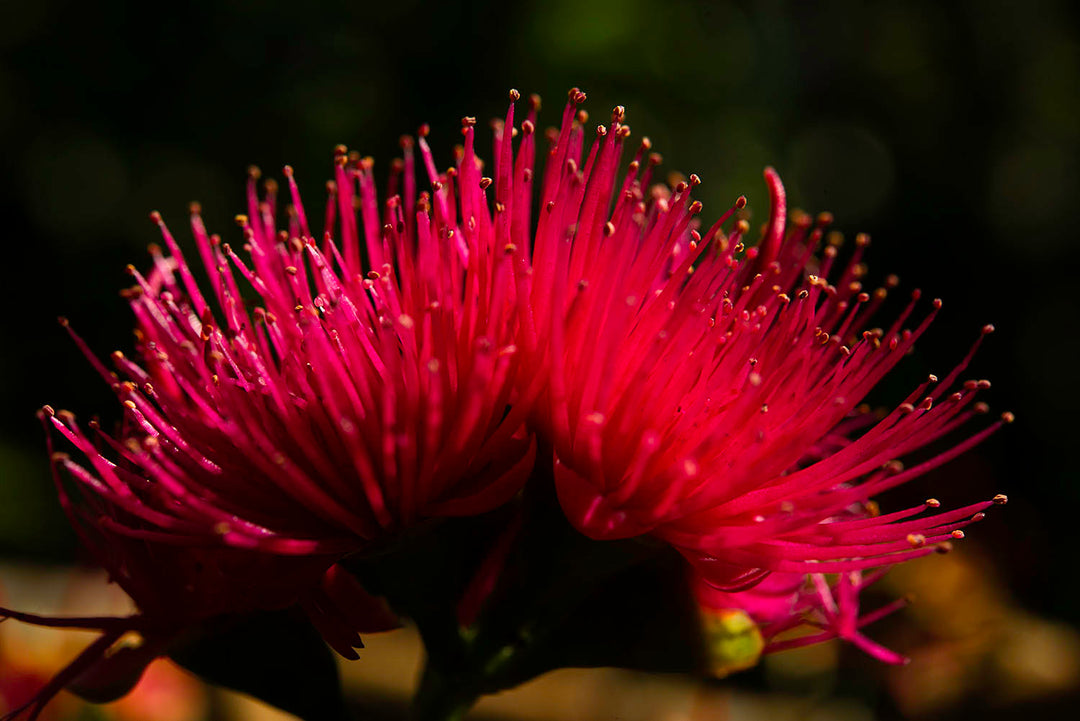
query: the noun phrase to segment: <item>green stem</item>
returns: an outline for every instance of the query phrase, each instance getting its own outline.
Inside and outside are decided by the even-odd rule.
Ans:
[[[414,721],[459,721],[481,695],[516,686],[548,670],[580,660],[593,661],[572,638],[566,637],[567,623],[581,625],[574,612],[612,578],[656,555],[657,547],[637,540],[601,542],[586,538],[567,521],[555,493],[550,449],[545,449],[532,473],[536,477],[514,505],[507,504],[502,515],[488,517],[489,524],[479,536],[466,525],[441,524],[431,533],[418,533],[398,543],[391,558],[356,559],[352,569],[417,624],[428,655],[410,715]],[[509,523],[515,523],[509,551],[496,568],[495,585],[470,629],[459,628],[453,604],[447,604],[447,596],[457,598]],[[441,544],[452,543],[459,552],[433,554],[431,550],[437,536]],[[461,558],[460,564],[446,564],[445,559]]]
[[[419,687],[414,697],[410,717],[414,721],[460,721],[475,703],[482,693],[474,685],[476,679],[460,674],[447,674],[433,666],[429,660],[425,665]]]

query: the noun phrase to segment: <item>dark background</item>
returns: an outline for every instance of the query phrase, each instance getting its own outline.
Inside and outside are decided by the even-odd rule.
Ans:
[[[187,202],[201,200],[211,229],[238,236],[230,217],[243,209],[243,183],[249,162],[276,176],[284,162],[292,163],[310,204],[318,209],[334,143],[375,156],[380,178],[397,150],[397,136],[429,121],[437,160],[448,164],[460,117],[503,114],[509,87],[546,98],[540,126],[556,123],[569,86],[583,87],[595,122],[606,122],[611,105],[624,104],[635,135],[649,134],[668,168],[702,175],[706,219],[721,212],[742,192],[760,219],[768,205],[760,168],[776,165],[796,207],[834,212],[840,229],[872,233],[871,278],[892,272],[946,300],[945,309],[907,367],[882,392],[882,402],[896,401],[909,382],[929,370],[947,372],[986,321],[997,325],[972,371],[993,380],[992,406],[1017,413],[1018,421],[979,450],[921,481],[910,493],[957,505],[1001,491],[1013,501],[972,533],[963,547],[992,560],[994,574],[1022,606],[1045,618],[1079,621],[1076,514],[1080,493],[1075,463],[1078,245],[1074,207],[1080,190],[1080,43],[1075,6],[1068,2],[785,2],[739,3],[551,0],[545,3],[275,2],[233,0],[148,8],[145,3],[9,2],[0,7],[0,227],[0,555],[61,562],[75,557],[74,540],[54,502],[36,409],[47,402],[85,415],[113,413],[114,400],[55,323],[64,313],[99,352],[130,348],[130,317],[116,290],[127,284],[125,263],[148,264],[145,245],[158,239],[145,214],[156,207],[185,241]]]

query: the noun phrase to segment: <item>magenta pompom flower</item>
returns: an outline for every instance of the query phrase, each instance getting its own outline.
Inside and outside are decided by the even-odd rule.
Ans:
[[[115,531],[166,543],[205,533],[225,546],[293,555],[345,552],[394,533],[424,517],[477,514],[501,503],[517,490],[529,468],[531,441],[523,428],[524,407],[504,417],[515,379],[514,303],[504,281],[510,265],[490,221],[477,220],[483,194],[477,183],[460,182],[461,202],[471,209],[468,220],[457,218],[448,177],[433,174],[435,193],[405,204],[395,194],[381,211],[377,204],[370,160],[347,156],[341,148],[322,243],[313,237],[290,169],[286,169],[292,201],[288,220],[279,231],[273,183],[265,199],[257,198],[254,176],[249,184],[249,215],[237,217],[244,234],[243,253],[205,232],[196,206],[191,226],[213,292],[204,297],[178,245],[157,215],[168,254],[155,251],[155,265],[148,277],[129,267],[138,284],[129,293],[137,322],[138,362],[114,353],[120,379],[98,367],[114,385],[126,409],[126,427],[117,441],[97,430],[108,451],[138,471],[119,473],[71,421],[53,423],[89,459],[98,485],[65,460],[72,477],[129,513],[131,523],[111,519]],[[152,492],[128,494],[139,488],[140,476],[153,482]],[[414,194],[415,180],[409,162],[404,183]],[[340,234],[331,235],[337,214]],[[423,138],[421,152],[431,160]]]
[[[313,237],[290,168],[286,169],[292,203],[285,223],[276,218],[276,185],[268,182],[266,198],[258,198],[254,171],[249,184],[249,215],[237,217],[245,235],[242,250],[206,233],[196,205],[190,223],[212,293],[203,293],[178,244],[155,212],[168,254],[154,248],[154,267],[148,276],[128,267],[137,284],[127,293],[137,321],[137,360],[115,353],[116,374],[93,362],[118,393],[125,410],[124,427],[116,438],[93,426],[97,444],[68,415],[47,413],[50,423],[87,458],[88,467],[61,455],[56,461],[81,491],[109,509],[81,519],[117,535],[184,547],[203,544],[289,556],[337,556],[385,538],[424,518],[481,513],[515,494],[530,469],[533,443],[524,428],[525,405],[508,412],[517,366],[513,337],[516,315],[505,244],[487,214],[479,179],[463,168],[474,162],[470,125],[458,192],[468,218],[457,216],[452,176],[437,174],[425,141],[419,140],[435,191],[405,203],[395,193],[381,209],[376,201],[371,161],[339,152],[322,242]],[[405,197],[415,195],[411,140],[406,142]]]
[[[830,216],[788,215],[783,186],[772,168],[764,171],[773,207],[759,243],[747,247],[748,224],[741,219],[725,234],[724,225],[746,202],[742,198],[703,233],[696,228],[701,204],[691,198],[697,175],[673,188],[651,184],[646,139],[622,176],[619,163],[629,131],[619,107],[585,154],[583,125],[574,116],[583,94],[574,91],[547,157],[530,279],[530,324],[523,324],[534,373],[547,373],[549,379],[537,417],[554,444],[556,487],[569,520],[583,533],[595,539],[618,539],[648,534],[673,544],[716,586],[730,590],[750,587],[770,573],[803,574],[848,573],[888,565],[933,552],[1002,498],[940,512],[936,502],[884,515],[871,512],[870,499],[952,459],[993,433],[1011,414],[981,430],[964,431],[987,407],[974,399],[988,381],[960,381],[972,353],[942,380],[932,376],[882,419],[860,405],[872,388],[909,352],[942,306],[936,299],[920,317],[918,290],[898,316],[878,320],[889,288],[865,289],[862,256],[869,239],[860,235],[847,262],[839,263],[837,243],[825,242]],[[900,459],[954,433],[961,437],[933,456],[905,470]]]
[[[80,619],[105,635],[51,685],[50,693],[97,663],[124,631],[141,632],[148,661],[186,626],[214,616],[301,604],[331,645],[353,658],[361,630],[384,627],[392,621],[333,563],[347,554],[392,541],[403,529],[429,518],[483,513],[515,495],[532,469],[535,444],[524,423],[529,404],[513,400],[518,361],[514,342],[517,314],[506,228],[490,215],[469,121],[460,166],[439,174],[422,131],[418,144],[433,190],[417,194],[413,139],[403,138],[404,160],[392,165],[390,197],[378,204],[371,160],[338,149],[323,233],[313,234],[290,168],[285,169],[291,203],[279,218],[276,183],[268,180],[261,198],[254,168],[248,184],[248,215],[236,217],[244,236],[239,248],[206,233],[197,204],[192,206],[191,225],[207,284],[202,283],[157,212],[164,248],[151,247],[154,264],[148,275],[128,267],[136,285],[125,292],[136,319],[136,355],[112,354],[115,371],[107,369],[72,330],[72,336],[122,402],[124,418],[118,433],[108,433],[94,420],[85,431],[72,414],[46,407],[40,416],[70,447],[52,454],[59,497],[87,548],[134,600],[142,613],[132,619]],[[13,612],[3,612],[33,622],[51,621]]]

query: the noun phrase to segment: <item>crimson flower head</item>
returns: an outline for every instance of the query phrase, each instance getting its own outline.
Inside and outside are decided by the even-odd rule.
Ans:
[[[554,443],[556,489],[569,520],[583,533],[595,539],[617,539],[649,534],[680,550],[714,586],[729,590],[748,588],[772,572],[795,575],[860,572],[934,552],[1003,497],[944,512],[937,502],[879,515],[870,499],[950,460],[993,433],[1010,415],[977,431],[965,430],[988,407],[975,399],[990,383],[960,378],[975,348],[944,378],[931,377],[881,418],[861,404],[869,392],[913,348],[942,306],[938,299],[926,304],[916,290],[900,314],[883,317],[882,306],[896,279],[876,289],[865,285],[867,237],[860,235],[843,263],[837,234],[826,233],[831,217],[788,214],[783,186],[775,170],[764,171],[773,206],[760,238],[752,238],[745,219],[726,225],[746,203],[742,197],[706,231],[696,221],[703,205],[690,196],[701,180],[695,175],[671,188],[650,183],[657,159],[644,139],[624,174],[621,159],[630,133],[620,106],[588,147],[583,118],[575,108],[585,95],[574,90],[549,150],[530,276],[531,326],[526,326],[530,362],[549,376],[536,417]],[[947,448],[907,469],[900,460],[927,445],[959,435]]]
[[[285,556],[339,556],[385,538],[424,518],[482,513],[514,495],[531,466],[532,440],[524,431],[524,405],[507,414],[517,366],[513,334],[516,317],[508,257],[487,213],[468,126],[462,170],[438,175],[424,137],[419,144],[434,190],[416,197],[412,139],[404,139],[407,161],[394,164],[390,199],[378,206],[371,161],[338,148],[324,234],[314,238],[291,169],[285,168],[291,198],[287,218],[277,217],[277,183],[267,182],[264,197],[258,195],[254,168],[248,186],[249,214],[236,217],[244,236],[239,248],[207,234],[196,204],[190,222],[209,288],[200,287],[180,247],[156,212],[165,248],[152,247],[154,266],[148,275],[128,266],[137,284],[126,293],[137,321],[135,359],[114,352],[114,373],[88,355],[122,400],[124,425],[115,437],[93,423],[86,434],[70,414],[46,412],[47,420],[80,452],[85,464],[60,454],[54,460],[92,505],[69,504],[77,520],[114,535],[185,548],[205,545]],[[458,216],[454,193],[470,214]]]
[[[473,147],[473,120],[467,119],[458,166],[439,173],[422,129],[418,142],[403,137],[404,158],[392,164],[388,198],[378,203],[371,159],[337,148],[323,233],[314,234],[290,168],[285,168],[289,204],[279,213],[278,184],[268,180],[260,190],[258,169],[249,172],[247,214],[236,217],[243,237],[235,246],[207,233],[197,203],[191,207],[191,225],[201,269],[192,266],[158,213],[153,213],[164,247],[152,246],[153,265],[147,274],[128,266],[136,285],[125,292],[136,320],[134,356],[116,352],[109,370],[63,320],[71,335],[119,398],[124,419],[114,434],[93,420],[84,429],[69,412],[44,408],[40,417],[65,446],[52,454],[60,500],[88,549],[135,601],[141,613],[133,619],[81,619],[82,625],[104,631],[101,640],[54,681],[53,690],[101,661],[110,644],[128,629],[162,642],[146,644],[150,658],[182,628],[215,616],[302,604],[326,639],[344,655],[355,657],[356,631],[386,626],[370,599],[334,563],[347,554],[392,541],[403,529],[429,518],[477,514],[500,505],[517,492],[532,468],[535,444],[524,424],[528,404],[512,402],[518,364],[514,335],[517,319],[507,227],[492,218]],[[432,189],[417,193],[416,148]],[[4,615],[48,623],[46,619],[5,611]]]

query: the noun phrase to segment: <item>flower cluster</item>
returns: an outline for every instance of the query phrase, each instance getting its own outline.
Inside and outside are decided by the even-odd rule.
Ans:
[[[491,178],[476,155],[475,120],[466,117],[452,167],[439,172],[422,127],[418,139],[406,137],[380,202],[371,160],[338,147],[322,233],[313,232],[291,169],[286,166],[287,204],[280,214],[277,184],[251,170],[238,248],[208,233],[194,204],[190,224],[202,270],[193,268],[158,214],[151,215],[164,239],[146,276],[130,266],[135,285],[125,293],[136,319],[135,355],[113,354],[109,370],[72,331],[72,336],[121,401],[124,419],[115,434],[46,407],[42,419],[75,450],[52,454],[60,499],[87,546],[141,608],[133,621],[82,619],[104,634],[33,706],[96,665],[124,631],[140,631],[152,659],[182,628],[219,615],[301,605],[332,646],[353,657],[358,633],[393,623],[337,562],[378,547],[428,519],[482,514],[514,498],[544,456],[566,517],[582,534],[601,541],[652,535],[692,562],[704,608],[744,610],[760,626],[769,650],[842,636],[890,663],[902,657],[867,640],[858,629],[893,607],[859,617],[857,592],[875,577],[861,574],[941,549],[1004,497],[945,512],[936,501],[882,515],[870,499],[954,458],[984,439],[1010,417],[966,431],[987,406],[975,398],[989,383],[960,378],[979,343],[943,380],[931,377],[888,413],[874,414],[862,401],[925,332],[942,303],[923,304],[917,290],[900,314],[879,320],[896,279],[865,287],[864,235],[844,260],[826,214],[789,213],[779,175],[765,169],[772,209],[760,238],[751,239],[741,197],[706,230],[699,222],[698,175],[670,187],[652,181],[658,159],[644,138],[625,170],[621,159],[631,134],[620,106],[588,145],[583,93],[575,88],[545,148],[537,148],[537,96],[517,126],[514,90],[505,120],[496,122]],[[946,449],[906,469],[899,459],[955,433]],[[808,623],[821,632],[787,641],[775,637]],[[418,192],[417,159],[426,170],[429,191]]]

